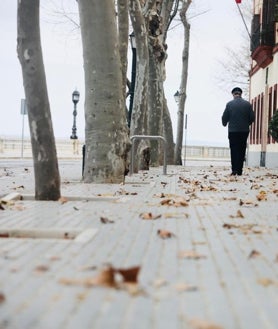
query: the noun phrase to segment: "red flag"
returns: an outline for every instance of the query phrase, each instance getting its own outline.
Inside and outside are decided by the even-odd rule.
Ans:
[[[241,0],[235,0],[237,4],[241,3]]]

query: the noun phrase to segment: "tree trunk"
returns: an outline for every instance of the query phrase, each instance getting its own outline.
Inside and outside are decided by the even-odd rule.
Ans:
[[[119,51],[119,44],[117,30],[115,13],[113,0],[79,0],[78,2],[82,37],[85,78],[85,138],[86,148],[84,174],[84,182],[89,183],[119,183],[123,181],[126,170],[127,154],[130,147],[126,119],[124,99],[122,89],[123,84]]]
[[[17,20],[18,18],[17,45],[18,56],[21,64],[25,94],[28,111],[28,116],[30,131],[33,157],[35,178],[35,200],[58,200],[60,197],[60,180],[54,135],[53,130],[44,68],[41,45],[40,35],[39,12],[40,0],[22,0],[18,2]]]
[[[184,27],[184,45],[182,57],[182,71],[180,89],[180,97],[178,107],[177,130],[177,135],[175,149],[175,156],[174,161],[176,165],[182,165],[182,142],[183,138],[184,116],[184,110],[186,98],[186,93],[188,73],[188,68],[189,46],[190,28],[190,24],[187,22],[186,13],[192,0],[188,0],[183,2],[182,8],[180,12],[180,16]]]
[[[167,102],[164,95],[163,115],[163,135],[166,141],[167,159],[167,164],[172,165],[174,164],[174,149],[173,132],[171,119],[169,111],[167,104]],[[161,160],[162,162],[162,158],[161,156]]]
[[[128,12],[128,0],[118,0],[117,3],[117,10],[118,8],[117,16],[118,20],[119,42],[119,49],[121,65],[122,79],[123,83],[122,87],[123,91],[122,90],[124,99],[126,98],[126,93],[127,71],[127,60],[128,38],[129,27]]]
[[[132,111],[130,133],[131,136],[136,135],[146,135],[148,132],[148,123],[147,119],[148,107],[148,83],[149,61],[148,46],[146,30],[147,30],[146,22],[143,16],[143,12],[139,0],[130,0],[130,5],[129,10],[136,41],[136,56],[137,60],[136,65],[136,77],[134,98]],[[134,152],[136,158],[134,164],[134,172],[136,172],[140,169],[146,169],[149,164],[145,161],[146,157],[144,154],[148,151],[149,142],[145,142],[135,141]]]

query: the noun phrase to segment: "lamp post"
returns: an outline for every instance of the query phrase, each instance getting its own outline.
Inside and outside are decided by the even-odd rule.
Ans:
[[[131,121],[132,112],[133,106],[134,95],[136,76],[136,62],[137,58],[136,49],[136,44],[135,35],[133,31],[129,36],[130,38],[131,47],[132,51],[132,64],[131,77],[130,96],[130,101],[128,115],[128,127],[130,127]]]
[[[79,138],[78,137],[76,134],[77,129],[76,126],[77,107],[77,104],[79,100],[80,94],[76,89],[72,94],[72,100],[74,104],[73,119],[72,136],[71,134],[70,139],[71,139],[75,140]]]

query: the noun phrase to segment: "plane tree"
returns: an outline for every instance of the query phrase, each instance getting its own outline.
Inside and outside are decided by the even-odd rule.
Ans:
[[[35,181],[35,200],[58,200],[60,197],[60,179],[54,134],[52,124],[50,108],[42,52],[40,34],[40,0],[22,0],[18,1],[17,18],[17,51],[22,70],[23,81],[26,100],[28,111],[28,117],[30,132],[33,157]]]

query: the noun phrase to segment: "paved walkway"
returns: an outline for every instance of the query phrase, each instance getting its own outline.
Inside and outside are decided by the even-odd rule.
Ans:
[[[216,165],[206,166],[167,167],[167,176],[162,175],[162,167],[127,177],[125,184],[117,185],[80,183],[81,169],[80,161],[64,161],[60,163],[63,199],[58,202],[34,201],[33,169],[30,161],[10,161],[0,160],[0,198],[10,194],[23,196],[23,200],[1,202],[0,219],[0,329],[105,329],[109,328],[200,329],[278,329],[278,171],[259,168],[251,169],[246,168],[244,176],[235,179],[229,176],[230,168]]]

